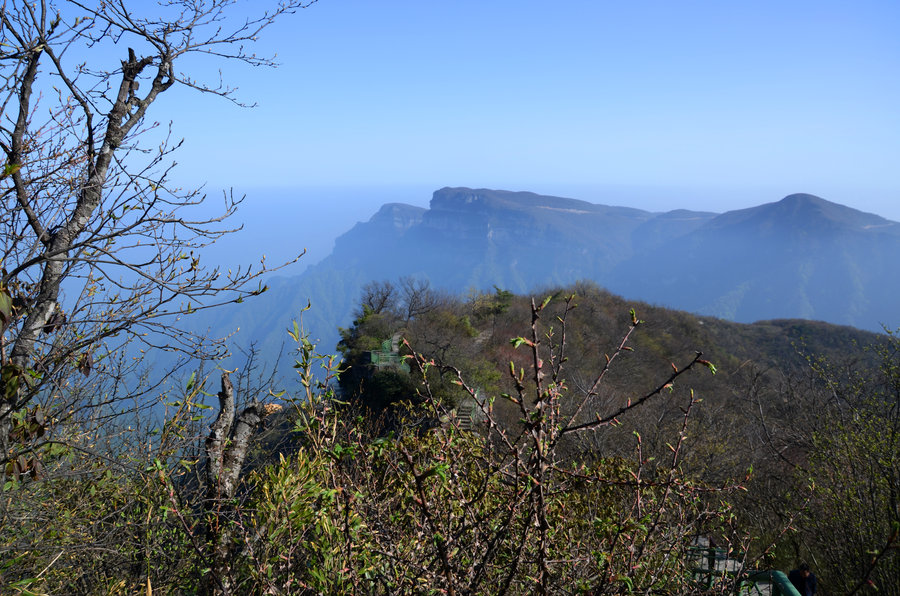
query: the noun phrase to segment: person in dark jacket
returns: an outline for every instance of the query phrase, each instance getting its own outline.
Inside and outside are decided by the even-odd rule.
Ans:
[[[801,596],[815,596],[817,589],[817,583],[815,575],[811,572],[808,564],[802,562],[798,568],[793,570],[789,573],[788,578]]]

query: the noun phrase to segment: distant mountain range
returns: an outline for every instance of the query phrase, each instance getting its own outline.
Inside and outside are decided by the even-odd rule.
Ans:
[[[386,204],[367,222],[359,223],[337,239],[332,254],[297,277],[273,278],[268,293],[195,322],[220,334],[240,327],[242,342],[255,341],[264,353],[277,349],[285,337],[284,330],[310,301],[312,309],[304,314],[304,323],[329,351],[337,340],[337,326],[348,326],[365,282],[410,276],[429,280],[433,287],[459,293],[496,287],[519,293],[538,292],[542,288],[588,279],[626,298],[741,322],[789,318],[815,319],[875,331],[900,324],[900,224],[807,194],[794,194],[776,202],[721,214],[680,209],[663,213],[594,204],[574,199],[488,189],[444,188],[434,192],[429,209],[397,203]]]

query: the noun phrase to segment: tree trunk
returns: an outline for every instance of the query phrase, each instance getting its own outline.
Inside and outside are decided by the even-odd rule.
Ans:
[[[220,596],[228,596],[234,593],[231,572],[234,544],[234,527],[231,522],[235,508],[234,499],[244,461],[248,453],[252,437],[265,415],[265,411],[256,401],[247,407],[235,418],[236,409],[233,386],[227,372],[221,375],[221,389],[218,395],[220,406],[219,414],[211,426],[211,431],[206,441],[206,470],[207,480],[205,505],[207,521],[207,542],[211,550],[210,572],[204,580],[204,593]]]

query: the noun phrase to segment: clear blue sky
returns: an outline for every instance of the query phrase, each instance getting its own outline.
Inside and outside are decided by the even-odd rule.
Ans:
[[[658,210],[682,207],[722,211],[774,201],[792,192],[807,192],[900,221],[900,1],[768,1],[748,2],[690,1],[609,2],[597,0],[323,0],[272,27],[260,42],[260,53],[276,53],[281,66],[274,71],[207,62],[196,66],[240,86],[239,97],[260,105],[245,111],[213,98],[178,94],[165,105],[186,145],[179,159],[185,182],[207,182],[210,189],[232,186],[266,201],[264,188],[308,189],[295,200],[296,211],[316,218],[320,207],[309,188],[354,189],[340,215],[354,221],[368,218],[375,209],[364,198],[387,196],[426,205],[431,190],[450,185],[527,190]],[[335,190],[327,201],[333,209],[342,202]]]

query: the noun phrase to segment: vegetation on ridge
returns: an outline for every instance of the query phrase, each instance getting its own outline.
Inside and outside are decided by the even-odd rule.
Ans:
[[[893,434],[872,434],[894,418],[888,397],[895,381],[896,342],[890,335],[872,355],[855,348],[852,339],[879,339],[852,329],[786,322],[741,326],[647,306],[629,317],[621,300],[589,284],[550,292],[542,305],[500,290],[460,300],[437,294],[421,281],[370,284],[353,328],[344,330],[345,371],[339,373],[337,360],[320,357],[299,326],[290,332],[297,344],[301,393],[286,393],[256,407],[266,422],[249,455],[256,463],[239,475],[238,489],[220,497],[206,478],[214,453],[205,437],[202,397],[208,381],[189,382],[157,432],[120,427],[122,441],[88,451],[63,451],[43,458],[48,480],[8,480],[1,547],[8,555],[2,579],[33,593],[180,590],[340,593],[729,593],[735,576],[696,574],[695,543],[706,536],[747,567],[791,566],[799,557],[815,560],[822,584],[847,587],[872,581],[888,592],[896,576],[890,495],[897,483],[885,466],[897,450]],[[374,380],[365,356],[399,331],[409,371],[392,370],[405,389]],[[830,353],[843,367],[831,368],[798,355],[787,336],[808,329],[807,348]],[[451,407],[472,399],[483,412],[477,432],[461,431]],[[719,336],[728,338],[716,366],[684,345]],[[860,525],[841,508],[869,508],[872,517]],[[765,352],[784,361],[781,369],[766,361]],[[823,542],[819,537],[839,535],[848,539]],[[325,376],[313,374],[318,362],[325,366]],[[620,340],[607,342],[616,326]],[[657,323],[638,320],[650,312]]]

